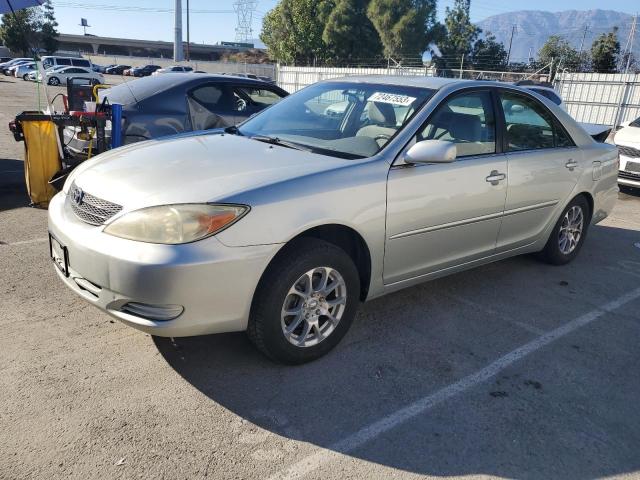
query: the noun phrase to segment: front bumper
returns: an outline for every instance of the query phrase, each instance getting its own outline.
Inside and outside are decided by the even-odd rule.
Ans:
[[[640,158],[631,158],[621,154],[620,157],[620,170],[618,174],[618,183],[622,185],[638,188],[640,188]]]
[[[227,247],[214,237],[183,245],[162,245],[131,241],[104,234],[101,227],[96,227],[80,221],[71,210],[65,194],[61,192],[52,199],[49,206],[49,230],[58,241],[68,249],[69,278],[53,265],[62,281],[77,294],[97,307],[132,327],[157,336],[177,337],[245,330],[255,289],[262,274],[281,245],[266,245],[242,247]],[[150,305],[178,305],[184,308],[183,314],[172,320],[159,321],[140,317],[122,310],[128,302]]]

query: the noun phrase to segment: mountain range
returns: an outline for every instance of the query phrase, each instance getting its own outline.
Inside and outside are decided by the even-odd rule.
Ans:
[[[559,35],[570,42],[574,48],[578,49],[583,41],[583,50],[590,50],[592,42],[601,34],[610,32],[614,27],[618,27],[618,40],[623,51],[634,19],[630,14],[615,11],[598,9],[585,11],[571,10],[558,12],[536,11],[517,11],[491,16],[477,23],[484,33],[490,32],[508,48],[512,30],[515,25],[511,55],[511,61],[527,61],[530,55],[535,57],[550,35]],[[633,49],[637,57],[640,57],[640,33],[637,27]]]

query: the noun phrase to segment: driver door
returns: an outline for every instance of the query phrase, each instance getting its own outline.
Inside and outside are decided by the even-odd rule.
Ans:
[[[457,93],[443,102],[416,135],[414,141],[439,139],[455,143],[458,151],[455,162],[432,164],[395,164],[389,171],[387,191],[387,224],[384,269],[384,283],[390,284],[429,274],[485,257],[494,253],[504,210],[507,187],[507,161],[498,147],[493,95],[488,88]]]

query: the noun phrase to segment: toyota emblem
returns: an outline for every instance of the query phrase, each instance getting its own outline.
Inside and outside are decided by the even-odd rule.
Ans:
[[[76,188],[73,193],[73,200],[76,204],[77,205],[81,205],[83,200],[84,194],[84,193],[81,188]]]

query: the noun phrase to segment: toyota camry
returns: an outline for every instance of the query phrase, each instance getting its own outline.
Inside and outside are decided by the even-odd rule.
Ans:
[[[50,254],[60,279],[85,300],[132,327],[157,336],[187,336],[246,330],[253,343],[270,358],[291,364],[314,360],[331,350],[347,333],[360,303],[424,281],[516,255],[536,252],[543,261],[557,265],[572,261],[581,250],[590,227],[609,215],[617,198],[618,153],[614,146],[595,142],[566,112],[544,97],[515,85],[437,78],[372,76],[324,81],[301,90],[233,128],[186,134],[124,146],[83,163],[72,173],[49,207]]]

